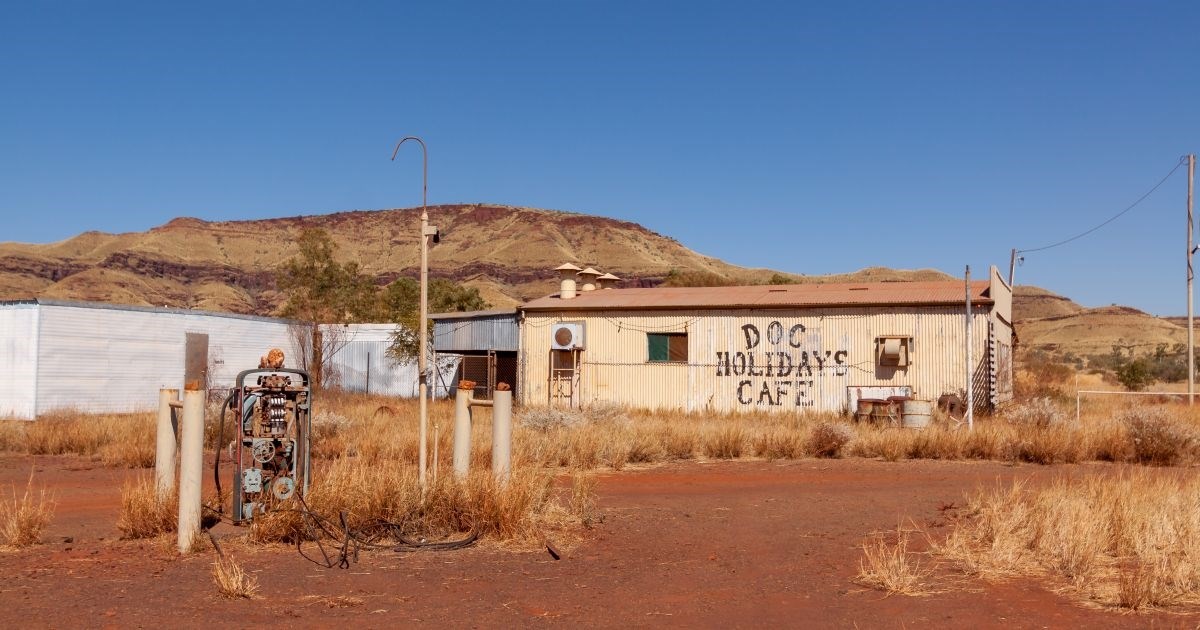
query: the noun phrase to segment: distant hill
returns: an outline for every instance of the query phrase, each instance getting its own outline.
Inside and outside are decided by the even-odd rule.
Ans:
[[[1178,325],[1173,318],[1159,318],[1130,307],[1116,306],[1085,308],[1066,298],[1041,288],[1030,286],[1018,286],[1014,291],[1014,320],[1021,345],[1027,350],[1040,350],[1055,354],[1071,353],[1080,356],[1110,353],[1114,345],[1134,354],[1151,353],[1160,344],[1186,343],[1186,329]]]
[[[274,283],[274,268],[296,253],[295,239],[304,228],[325,228],[339,246],[339,258],[356,261],[382,285],[402,275],[417,277],[419,266],[419,207],[247,221],[208,222],[193,218],[180,218],[144,232],[117,234],[90,232],[53,244],[0,243],[0,300],[39,297],[129,304],[183,307],[256,314],[275,313],[282,302]],[[739,267],[690,250],[673,239],[630,222],[576,213],[483,204],[429,206],[430,221],[441,229],[442,239],[430,252],[431,276],[455,279],[477,288],[493,306],[507,307],[557,290],[555,267],[567,261],[620,275],[623,286],[656,286],[673,269],[706,272],[737,283],[762,283],[778,271]],[[936,270],[908,271],[871,267],[858,272],[831,276],[785,275],[797,282],[915,280],[950,278]]]
[[[296,253],[295,240],[309,226],[327,230],[339,247],[339,258],[356,261],[382,285],[402,275],[417,277],[419,260],[419,207],[246,221],[209,222],[183,217],[144,232],[117,234],[88,232],[54,244],[0,243],[0,299],[45,298],[193,308],[267,315],[276,313],[282,300],[274,284],[274,269]],[[695,252],[673,239],[634,223],[576,213],[485,204],[430,206],[430,220],[442,230],[442,241],[430,251],[431,275],[460,281],[477,288],[494,307],[507,307],[554,292],[558,286],[553,268],[567,261],[620,275],[623,286],[656,286],[674,269],[708,274],[729,283],[763,283],[777,274],[799,283],[952,279],[938,270],[900,270],[872,267],[845,274],[807,275],[741,267]],[[1017,286],[1014,292],[1014,316],[1022,348],[1081,354],[1108,353],[1115,343],[1150,352],[1159,343],[1183,343],[1187,332],[1173,322],[1124,307],[1085,308],[1065,297],[1034,286]]]

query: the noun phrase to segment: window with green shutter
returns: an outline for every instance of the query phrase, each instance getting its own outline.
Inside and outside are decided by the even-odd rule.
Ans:
[[[648,362],[679,362],[686,363],[688,359],[687,333],[647,333],[648,351]]]

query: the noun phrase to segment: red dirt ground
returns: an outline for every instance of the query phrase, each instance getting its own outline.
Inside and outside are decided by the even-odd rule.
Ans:
[[[1044,479],[1088,467],[1009,466],[996,463],[913,461],[892,463],[856,459],[824,461],[685,463],[601,475],[598,492],[604,520],[558,562],[544,552],[514,552],[486,544],[464,551],[405,554],[373,550],[348,570],[325,569],[309,563],[289,548],[233,548],[240,562],[257,576],[262,588],[259,599],[230,601],[217,595],[210,578],[212,552],[181,558],[171,552],[172,541],[116,541],[115,524],[122,480],[145,472],[95,468],[80,458],[0,457],[0,488],[24,484],[33,469],[36,487],[46,482],[57,495],[58,508],[44,546],[0,554],[0,627],[215,627],[219,624],[323,627],[346,622],[366,628],[424,625],[483,627],[563,625],[601,627],[657,626],[808,627],[1005,627],[1197,627],[1197,617],[1179,614],[1131,614],[1083,607],[1029,580],[995,584],[957,578],[947,592],[925,597],[886,596],[853,584],[864,536],[911,521],[935,534],[945,531],[941,505],[963,502],[963,494],[983,485],[1020,478]],[[224,536],[239,532],[221,525]]]

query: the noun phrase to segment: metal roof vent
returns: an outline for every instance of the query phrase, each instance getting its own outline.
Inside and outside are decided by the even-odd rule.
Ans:
[[[581,271],[580,268],[570,263],[566,263],[554,269],[560,273],[560,291],[559,298],[566,300],[576,298],[576,282],[575,277],[577,272]]]
[[[602,274],[593,268],[589,267],[577,273],[577,275],[581,278],[582,284],[579,290],[586,292],[596,290],[597,286],[596,281]]]
[[[611,289],[615,288],[616,283],[620,281],[620,278],[611,273],[605,273],[597,279],[601,289]]]

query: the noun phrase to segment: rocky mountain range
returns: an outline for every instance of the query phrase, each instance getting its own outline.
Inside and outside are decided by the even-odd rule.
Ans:
[[[402,275],[416,277],[419,269],[419,207],[256,220],[211,222],[181,217],[147,231],[118,234],[88,232],[53,244],[0,243],[0,300],[47,298],[177,307],[267,315],[275,314],[283,301],[273,282],[276,267],[296,253],[296,237],[306,228],[323,228],[333,237],[341,260],[355,261],[382,285]],[[778,273],[795,282],[834,282],[951,279],[938,270],[898,270],[876,267],[843,274],[817,276],[744,268],[693,251],[675,240],[634,223],[577,213],[487,204],[429,206],[430,221],[441,229],[441,240],[430,253],[431,276],[454,279],[479,289],[484,298],[496,307],[506,307],[556,291],[555,267],[568,261],[618,275],[622,286],[657,286],[672,270],[702,272],[732,283],[761,283]],[[1014,313],[1023,347],[1084,354],[1109,351],[1114,343],[1152,350],[1157,343],[1182,343],[1187,333],[1177,322],[1124,307],[1085,308],[1064,297],[1036,287],[1020,286],[1015,290]]]

